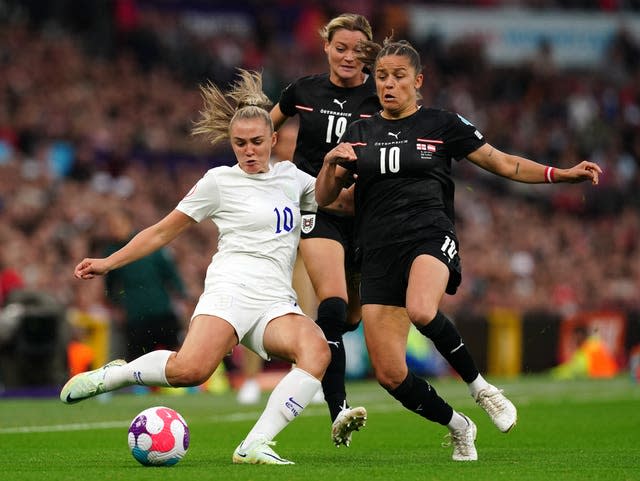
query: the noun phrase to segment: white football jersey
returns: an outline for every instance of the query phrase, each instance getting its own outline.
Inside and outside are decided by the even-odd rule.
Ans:
[[[214,286],[226,285],[243,290],[245,294],[258,300],[295,299],[295,292],[292,287],[292,275],[300,234],[300,209],[314,211],[318,208],[315,199],[315,178],[301,171],[290,161],[281,161],[271,165],[268,173],[246,174],[238,165],[217,167],[209,170],[180,202],[176,208],[198,222],[209,217],[217,226],[219,231],[218,248],[208,268],[205,283],[205,292]]]

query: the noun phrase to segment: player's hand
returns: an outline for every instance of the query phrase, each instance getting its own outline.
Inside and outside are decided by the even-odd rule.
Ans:
[[[324,160],[326,163],[333,164],[340,162],[348,161],[349,162],[357,160],[357,157],[351,143],[344,142],[339,144],[331,150],[326,154]]]
[[[106,261],[103,259],[99,259],[85,258],[76,266],[74,272],[74,276],[79,279],[92,279],[97,275],[101,275],[106,274],[109,270]]]
[[[594,186],[599,183],[599,175],[602,174],[602,169],[595,163],[588,161],[583,161],[569,169],[562,169],[561,181],[572,183],[576,183],[590,180]]]

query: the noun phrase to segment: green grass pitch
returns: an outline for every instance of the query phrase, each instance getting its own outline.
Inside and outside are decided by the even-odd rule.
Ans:
[[[252,466],[231,464],[232,452],[257,418],[266,398],[260,406],[247,408],[236,406],[233,394],[137,395],[117,392],[108,400],[93,399],[71,406],[64,405],[56,399],[13,399],[0,401],[0,481],[59,480],[202,480],[311,481],[440,480],[622,481],[640,480],[640,386],[623,377],[605,381],[555,381],[545,377],[534,376],[510,380],[491,380],[503,388],[519,409],[519,423],[511,433],[503,434],[496,430],[484,412],[474,404],[462,382],[451,379],[440,379],[432,381],[439,393],[457,409],[470,416],[477,424],[479,462],[458,463],[451,461],[451,449],[441,446],[446,429],[405,410],[374,382],[355,382],[347,385],[352,405],[365,405],[370,413],[367,426],[353,437],[352,447],[335,448],[331,443],[328,411],[324,405],[312,405],[277,437],[276,452],[297,463],[293,466]],[[191,434],[191,446],[185,458],[177,466],[166,468],[149,468],[139,465],[128,452],[127,425],[139,411],[155,405],[166,405],[179,411],[187,419]]]

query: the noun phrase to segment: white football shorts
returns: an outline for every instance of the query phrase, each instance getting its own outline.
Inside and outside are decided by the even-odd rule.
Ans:
[[[238,292],[237,285],[232,289],[228,288],[215,288],[202,294],[193,312],[192,319],[199,315],[209,315],[219,317],[225,320],[234,327],[240,343],[253,351],[265,360],[270,360],[270,356],[266,351],[263,344],[264,332],[269,322],[278,317],[291,313],[306,316],[295,300],[257,300]]]

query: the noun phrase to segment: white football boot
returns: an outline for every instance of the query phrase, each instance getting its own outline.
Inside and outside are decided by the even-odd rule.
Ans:
[[[515,425],[517,421],[517,411],[513,403],[504,396],[503,391],[491,385],[489,387],[478,392],[475,398],[476,402],[482,409],[486,411],[494,424],[501,432],[506,433],[510,431]]]
[[[244,440],[234,451],[232,459],[234,464],[259,464],[282,465],[291,465],[296,463],[280,457],[271,447],[275,445],[276,441],[269,441],[262,438],[259,438],[245,446]]]
[[[468,424],[464,429],[452,430],[445,436],[444,448],[453,445],[453,450],[452,459],[455,461],[476,461],[478,457],[475,445],[475,441],[477,433],[477,428],[474,422],[462,413],[458,413],[466,420]]]
[[[97,369],[77,374],[70,379],[63,387],[60,394],[60,399],[63,403],[70,404],[76,403],[83,400],[107,392],[104,384],[104,380],[106,372],[110,367],[126,365],[126,361],[120,359],[112,361]]]
[[[342,444],[348,447],[350,446],[352,433],[365,426],[367,418],[367,410],[363,407],[348,408],[345,401],[341,411],[333,422],[331,434],[334,443],[338,448]]]

